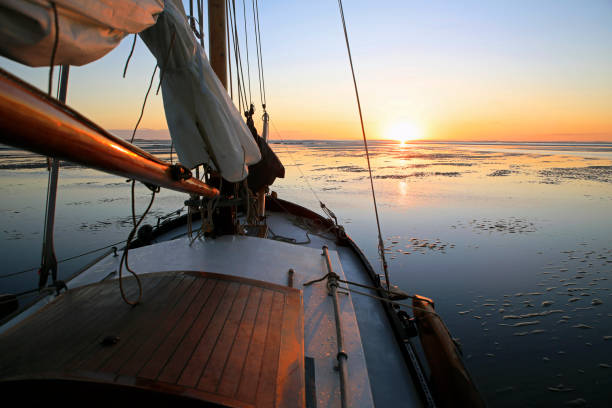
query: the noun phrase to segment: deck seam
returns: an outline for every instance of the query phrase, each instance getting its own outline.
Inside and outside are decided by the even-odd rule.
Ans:
[[[227,314],[225,318],[217,336],[216,337],[210,353],[212,355],[216,347],[227,322],[231,311],[238,296],[240,289],[243,284],[239,283],[237,288],[231,304],[228,308]],[[210,354],[204,366],[200,372],[200,374],[197,379],[196,386],[193,387],[199,390],[198,386],[210,361]]]
[[[215,393],[217,393],[223,377],[223,375],[226,369],[228,361],[234,346],[240,325],[244,317],[244,314],[246,310],[248,305],[248,301],[254,286],[248,284],[248,292],[243,309],[242,310],[237,326],[235,335],[233,337],[231,346],[230,346],[228,354],[225,359],[224,364],[219,377],[219,380],[215,387]],[[222,329],[221,333],[224,330]],[[227,318],[226,321],[227,323]]]
[[[271,317],[274,303],[274,293],[273,293],[269,311],[268,312],[267,318],[266,335],[264,341],[264,348],[262,352],[262,358],[259,366],[259,370],[258,371],[259,375],[257,379],[257,383],[255,385],[255,390],[259,389],[259,385],[261,378],[261,373],[264,362],[265,350],[265,346],[267,343],[268,338],[270,331],[271,320],[270,317]],[[255,400],[257,400],[257,391],[256,391],[255,396]]]
[[[211,316],[210,320],[207,323],[205,328],[203,328],[202,332],[199,337],[199,338],[195,344],[195,346],[191,353],[189,357],[186,361],[177,379],[177,384],[178,384],[183,375],[185,370],[189,365],[202,341],[203,337],[210,326],[211,322],[213,321],[216,314],[220,306],[223,302],[223,296],[227,293],[231,286],[231,283],[228,283],[218,303],[215,307],[215,309]],[[222,282],[221,281],[217,279],[218,282]]]
[[[261,287],[261,293],[259,296],[259,300],[257,305],[257,309],[254,317],[253,326],[249,335],[248,344],[246,354],[247,357],[251,349],[252,342],[253,338],[253,335],[255,331],[257,316],[259,315],[259,311],[262,303],[263,296],[265,289]],[[246,357],[242,362],[239,373],[241,373],[234,393],[234,396],[238,391],[242,382],[244,366],[247,360]]]
[[[155,378],[157,381],[166,368],[168,364],[173,358],[180,346],[181,345],[199,317],[213,293],[219,281],[214,279],[206,278],[207,282],[213,282],[213,286],[208,294],[206,298],[202,303],[202,305],[189,326],[185,331],[176,345],[170,356],[163,365],[158,373]]]
[[[74,356],[81,355],[81,353],[83,353],[93,345],[91,344],[87,344],[80,348],[78,352],[73,354],[73,357],[69,357],[60,365],[64,366],[68,365],[71,360],[73,360]],[[153,282],[153,286],[150,288],[147,289],[150,290],[157,288],[160,284],[164,278],[160,278],[156,281],[158,282]],[[127,307],[123,313],[125,314],[129,313],[129,309]],[[92,320],[92,324],[95,325],[96,322]],[[143,290],[145,285],[143,283]]]
[[[174,322],[171,329],[166,331],[165,335],[157,344],[154,349],[145,360],[141,367],[136,371],[135,377],[139,377],[140,372],[148,365],[152,358],[156,353],[159,349],[165,342],[180,323],[182,318],[196,299],[198,294],[204,285],[206,280],[205,278],[199,280],[194,278],[194,280],[186,292],[192,290],[192,286],[199,284],[199,288],[195,288],[195,292],[189,303],[185,308],[178,318],[174,319]],[[181,298],[179,300],[170,313],[166,320],[167,320],[171,317],[173,312],[179,307],[180,302]]]
[[[132,330],[128,330],[129,336],[123,344],[119,344],[119,347],[115,347],[112,353],[101,363],[95,368],[95,371],[102,371],[102,368],[109,364],[114,357],[119,353],[123,352],[125,349],[131,345],[131,340],[133,340],[133,336],[142,332],[146,330],[146,328],[137,326]],[[176,276],[165,284],[167,285],[171,283],[176,282],[175,286],[171,290],[164,298],[170,298],[172,294],[176,292],[184,280],[184,276]],[[112,372],[119,373],[121,370],[130,359],[126,359],[117,369]]]
[[[186,355],[186,358],[172,383],[178,383],[184,372],[184,371],[189,364],[200,342],[202,337],[209,325],[212,319],[213,313],[210,318],[205,327],[203,327],[198,339],[194,341],[193,346],[189,355]],[[214,287],[211,290],[211,294],[204,304],[203,308],[206,307],[216,293],[217,288],[223,291],[219,296],[215,308],[215,313],[222,300],[222,299],[230,285],[226,282],[213,278],[207,278],[214,283]],[[193,329],[196,322],[200,319],[203,309],[201,309],[200,313],[177,347],[177,348],[183,346],[183,342],[188,339],[189,335]],[[164,373],[165,368],[159,373],[158,378],[160,378]],[[171,383],[172,382],[160,380],[167,383]],[[225,285],[224,289],[219,287]],[[169,360],[166,365],[169,363]]]

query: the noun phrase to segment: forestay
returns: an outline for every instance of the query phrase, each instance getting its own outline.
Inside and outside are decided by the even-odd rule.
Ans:
[[[52,0],[3,0],[0,9],[0,53],[7,57],[30,66],[49,66],[53,60],[53,65],[83,65],[101,58],[117,46],[128,33],[137,33],[156,23],[156,16],[163,11],[163,0]],[[51,54],[56,47],[55,55]]]
[[[168,127],[181,163],[190,168],[206,163],[220,172],[224,179],[233,182],[243,180],[248,174],[248,166],[259,162],[261,157],[258,147],[236,108],[211,67],[203,50],[197,43],[182,6],[179,2],[168,0],[163,13],[159,17],[156,25],[139,34],[156,58],[161,69],[163,100]]]

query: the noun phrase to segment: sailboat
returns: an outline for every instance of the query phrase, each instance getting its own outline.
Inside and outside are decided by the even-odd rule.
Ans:
[[[13,15],[44,28],[28,36],[14,26],[2,27],[0,53],[30,66],[62,64],[62,82],[56,99],[6,72],[0,72],[0,142],[52,157],[51,179],[62,159],[145,183],[151,190],[151,204],[160,187],[187,193],[188,213],[153,226],[141,225],[144,218],[133,215],[133,227],[122,254],[107,254],[66,281],[59,280],[52,242],[54,187],[50,181],[38,300],[24,308],[9,311],[0,323],[0,387],[4,398],[29,406],[56,400],[65,405],[93,406],[147,404],[163,406],[300,407],[485,406],[462,361],[461,354],[429,298],[405,293],[390,283],[388,275],[378,274],[330,209],[321,203],[323,215],[281,198],[268,189],[276,177],[283,177],[284,169],[267,143],[267,121],[260,136],[251,121],[243,119],[227,93],[227,14],[230,2],[208,1],[210,56],[202,48],[202,13],[199,30],[180,2],[166,0],[84,2],[60,0],[9,4],[3,22]],[[168,163],[111,134],[65,104],[69,65],[87,63],[102,57],[129,33],[138,33],[158,60],[167,121],[181,164]],[[306,233],[310,240],[298,246],[292,238]],[[9,304],[16,299],[4,297],[3,302]]]

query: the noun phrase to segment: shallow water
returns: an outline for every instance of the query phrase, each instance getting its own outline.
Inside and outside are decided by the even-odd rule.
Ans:
[[[612,242],[612,144],[406,144],[371,142],[370,147],[376,193],[392,281],[403,289],[433,298],[454,337],[458,337],[470,372],[491,406],[609,406],[612,399]],[[363,147],[357,142],[303,141],[272,145],[286,166],[287,176],[272,187],[280,196],[317,210],[321,200],[331,209],[378,268],[374,215]],[[56,250],[59,260],[127,238],[130,220],[129,184],[120,178],[77,167],[62,167],[56,222]],[[35,267],[39,262],[47,178],[46,163],[42,158],[5,148],[0,153],[0,233],[3,274]],[[182,207],[183,195],[164,190],[158,195],[148,222],[155,224],[157,217]],[[1,291],[20,292],[36,287],[36,271],[0,279]],[[60,275],[65,278],[102,252],[60,264]],[[144,147],[167,159],[169,148],[166,142],[139,142]],[[138,213],[148,204],[149,191],[140,185],[137,190]]]

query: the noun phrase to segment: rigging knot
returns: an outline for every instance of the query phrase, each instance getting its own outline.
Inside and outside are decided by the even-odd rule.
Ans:
[[[154,193],[158,193],[160,190],[160,186],[159,186],[152,184],[143,182],[143,183],[150,191]]]
[[[178,163],[176,164],[172,164],[169,168],[170,174],[173,180],[178,181],[183,180],[187,180],[193,177],[191,172],[188,168]]]
[[[335,226],[339,226],[337,218],[334,212],[327,207],[322,201],[319,201],[320,206],[323,211],[334,221]]]
[[[245,111],[244,114],[246,118],[251,118],[253,115],[255,111],[255,107],[253,103],[251,103],[250,106],[249,110]]]

